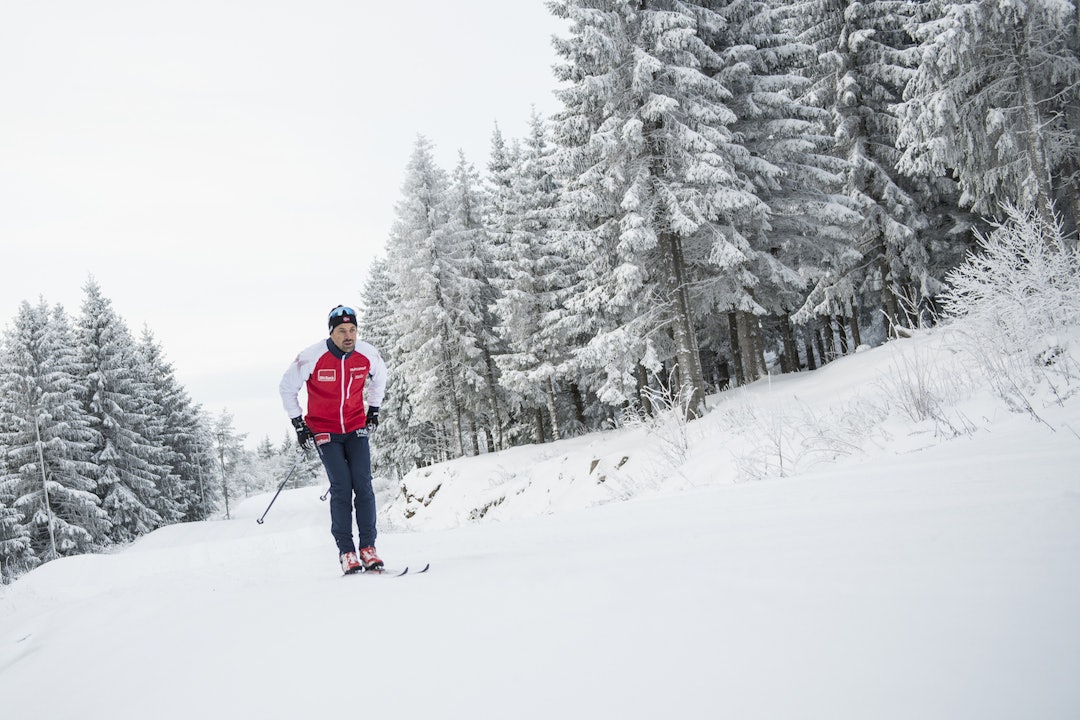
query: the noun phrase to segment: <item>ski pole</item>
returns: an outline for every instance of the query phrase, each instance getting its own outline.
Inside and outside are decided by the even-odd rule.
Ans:
[[[262,516],[256,520],[259,525],[264,524],[264,519],[285,485],[295,472],[299,464],[300,459],[305,455],[303,448],[301,448],[292,467],[278,487],[276,492]]]
[[[320,496],[320,501],[326,501],[327,498],[331,491],[332,485],[327,488],[326,492]],[[323,453],[322,455],[321,445],[316,444],[316,448],[321,460]]]

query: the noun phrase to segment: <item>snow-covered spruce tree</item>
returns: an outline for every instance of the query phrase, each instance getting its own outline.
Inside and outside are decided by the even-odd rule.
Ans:
[[[128,542],[161,526],[164,520],[156,508],[162,505],[161,493],[157,486],[171,471],[164,461],[163,448],[148,437],[152,432],[141,394],[146,391],[137,368],[135,344],[124,322],[114,311],[111,301],[104,297],[97,283],[91,278],[84,287],[85,296],[75,333],[79,370],[78,396],[90,425],[90,455],[98,470],[95,490],[111,523],[109,538],[115,542]]]
[[[27,491],[21,478],[11,469],[18,466],[18,460],[12,461],[11,456],[12,444],[22,441],[17,429],[24,424],[19,421],[19,411],[24,403],[19,401],[25,391],[23,379],[17,374],[20,369],[18,357],[23,353],[12,347],[12,342],[17,347],[24,344],[18,323],[0,336],[0,584],[7,584],[42,562],[33,550],[32,529],[21,510],[15,507],[15,503]],[[10,383],[13,378],[18,379],[13,388]]]
[[[395,351],[395,316],[398,312],[394,299],[393,281],[388,273],[386,261],[380,258],[371,263],[362,294],[362,318],[360,328],[362,338],[380,350],[381,355],[389,370],[384,402],[387,410],[381,414],[380,429],[372,446],[372,464],[375,475],[387,475],[399,482],[408,472],[422,464],[425,458],[423,439],[427,430],[415,424],[409,394],[405,389],[406,378],[400,372]]]
[[[51,312],[43,300],[35,307],[24,301],[10,330],[5,335],[0,373],[0,447],[4,447],[3,473],[0,477],[0,497],[9,498],[10,506],[22,514],[21,524],[28,530],[33,557],[42,562],[61,556],[91,552],[106,543],[107,521],[93,492],[95,467],[89,462],[90,431],[73,391],[75,381],[72,348],[65,338],[70,338],[72,320],[60,306]]]
[[[176,379],[174,370],[149,328],[145,328],[135,350],[139,362],[137,366],[145,389],[142,398],[147,404],[145,410],[155,415],[148,427],[154,433],[150,440],[164,448],[166,462],[172,470],[159,485],[163,500],[156,509],[167,522],[201,520],[208,518],[216,509],[220,496],[215,483],[211,482],[215,465],[211,448],[212,442],[208,419],[200,407],[192,402],[187,391]]]
[[[753,250],[746,236],[763,230],[767,209],[740,168],[749,154],[728,126],[737,119],[727,104],[732,94],[721,81],[702,70],[720,65],[720,58],[705,44],[698,27],[725,22],[704,4],[663,0],[610,1],[561,0],[548,3],[554,15],[570,20],[570,37],[554,42],[564,62],[556,67],[556,76],[567,85],[558,92],[565,108],[553,117],[557,175],[565,185],[562,204],[574,226],[560,235],[563,246],[580,269],[576,289],[566,308],[592,340],[576,354],[578,366],[602,400],[615,406],[636,398],[646,357],[669,363],[679,371],[679,387],[689,395],[688,412],[695,416],[703,407],[704,388],[691,292],[694,269],[742,277],[732,285],[741,294],[731,300],[740,310],[759,311],[750,293],[746,263]]]
[[[1067,0],[1025,0],[1019,3],[990,0],[936,0],[918,5],[922,13],[911,29],[921,46],[918,70],[907,87],[898,142],[903,151],[899,168],[914,175],[931,176],[955,172],[963,192],[962,202],[978,213],[993,217],[1002,204],[1038,207],[1046,225],[1053,225],[1055,205],[1065,215],[1068,226],[1076,227],[1080,210],[1080,175],[1077,171],[1080,154],[1080,99],[1080,57],[1077,53],[1077,7]]]
[[[503,287],[512,284],[511,239],[516,230],[520,214],[515,181],[523,152],[520,140],[515,138],[508,144],[497,125],[492,133],[491,148],[487,169],[484,222],[488,244],[487,256],[492,260],[489,278],[491,287],[498,293],[491,300],[490,309],[499,301]],[[544,442],[546,436],[542,402],[536,397],[535,388],[528,388],[526,393],[516,390],[505,382],[500,374],[500,385],[502,389],[507,416],[503,445],[513,445],[520,441]],[[496,357],[508,352],[505,339],[500,332]]]
[[[476,344],[476,287],[463,267],[470,259],[463,257],[462,235],[451,224],[447,207],[448,176],[436,165],[429,140],[419,137],[410,159],[387,246],[387,268],[394,294],[395,345],[392,352],[417,421],[433,423],[439,443],[448,442],[450,457],[463,456],[471,444],[465,439],[468,431],[464,393],[483,382],[483,375],[476,370],[481,353]]]
[[[177,522],[184,514],[186,501],[180,478],[176,473],[176,455],[167,444],[166,429],[166,400],[161,383],[163,366],[167,368],[161,348],[157,346],[148,328],[144,328],[142,339],[132,345],[133,367],[137,389],[134,395],[137,410],[142,419],[139,429],[146,441],[147,448],[153,448],[152,460],[154,465],[166,468],[166,472],[155,480],[155,486],[158,491],[155,502],[152,508],[159,516],[163,525]]]
[[[448,228],[448,245],[455,257],[462,295],[460,301],[465,332],[472,336],[471,344],[478,352],[464,376],[469,384],[463,394],[466,414],[473,429],[471,433],[472,454],[480,454],[479,439],[483,435],[486,449],[490,451],[503,445],[502,431],[505,400],[495,359],[501,344],[495,330],[496,319],[491,309],[498,293],[491,280],[493,269],[492,245],[484,224],[486,200],[481,180],[473,165],[467,161],[463,153],[459,151],[459,160],[452,173],[446,197]]]
[[[926,209],[943,209],[942,198],[952,191],[953,182],[941,177],[912,178],[898,170],[900,155],[895,143],[901,127],[895,105],[903,100],[903,91],[913,74],[917,55],[907,27],[919,4],[895,1],[865,3],[852,0],[807,0],[778,5],[794,35],[815,49],[818,61],[805,70],[812,83],[803,96],[811,103],[830,112],[836,145],[833,151],[848,162],[845,193],[862,210],[852,242],[839,243],[822,256],[825,262],[812,264],[813,290],[799,317],[848,318],[854,341],[859,342],[858,305],[865,304],[875,317],[882,310],[891,328],[912,325],[914,320],[907,312],[941,289],[941,274],[935,275],[929,251],[932,228],[940,236],[943,223],[934,221]]]
[[[277,447],[273,444],[268,436],[264,436],[257,446],[255,452],[257,460],[262,461],[271,461],[280,454]]]
[[[30,530],[22,521],[22,512],[8,505],[10,500],[0,492],[0,584],[8,584],[38,563],[31,549]],[[0,472],[4,472],[2,463],[0,463]]]
[[[702,284],[710,296],[705,306],[732,313],[739,361],[750,380],[764,372],[758,316],[774,315],[779,333],[781,366],[787,371],[799,368],[798,346],[789,316],[804,305],[807,285],[823,275],[839,256],[854,255],[852,227],[858,222],[857,203],[843,194],[848,163],[833,155],[834,143],[828,111],[803,99],[812,84],[803,72],[815,57],[813,46],[797,40],[768,2],[713,2],[705,3],[712,14],[703,16],[698,31],[716,53],[715,63],[704,70],[721,81],[731,94],[728,104],[736,117],[729,125],[746,152],[735,156],[739,173],[751,182],[756,196],[769,207],[767,223],[747,222],[742,278],[724,273]]]
[[[495,283],[500,291],[493,307],[499,318],[498,331],[505,348],[497,358],[503,383],[513,391],[522,408],[546,408],[551,437],[556,440],[567,434],[566,421],[560,418],[559,399],[572,382],[565,382],[563,366],[570,356],[575,328],[559,322],[567,286],[573,274],[569,259],[554,243],[554,232],[557,226],[558,187],[551,168],[552,147],[545,122],[534,109],[530,121],[530,133],[519,147],[517,162],[506,171],[504,192],[500,193],[500,225],[506,229],[496,260]],[[545,439],[538,421],[534,440],[541,442]],[[576,425],[579,429],[585,419],[577,418]]]
[[[223,499],[226,518],[231,517],[231,511],[236,503],[252,494],[267,489],[260,484],[260,478],[255,470],[251,453],[245,449],[244,444],[247,434],[236,432],[233,415],[225,408],[214,420],[211,441],[216,464],[215,479]]]

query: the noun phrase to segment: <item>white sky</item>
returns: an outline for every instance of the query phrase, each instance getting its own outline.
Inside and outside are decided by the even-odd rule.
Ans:
[[[552,36],[565,31],[540,0],[415,0],[405,3],[352,0],[94,0],[0,0],[0,324],[7,326],[21,301],[43,298],[78,314],[86,280],[92,274],[136,336],[145,323],[152,329],[194,400],[214,414],[227,407],[251,446],[267,434],[276,442],[290,430],[275,389],[282,372],[299,349],[325,336],[325,313],[338,303],[357,305],[370,260],[382,254],[407,161],[418,133],[433,140],[441,165],[451,170],[459,149],[483,172],[495,122],[507,137],[524,136],[532,105],[545,115],[555,111]]]

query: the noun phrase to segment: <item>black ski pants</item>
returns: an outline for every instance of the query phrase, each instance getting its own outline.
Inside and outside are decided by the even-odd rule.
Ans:
[[[363,434],[330,434],[330,440],[318,446],[323,464],[330,481],[331,532],[340,553],[353,552],[359,547],[374,546],[376,538],[376,503],[372,485],[369,438],[362,429]],[[353,513],[354,509],[359,546],[353,544]]]

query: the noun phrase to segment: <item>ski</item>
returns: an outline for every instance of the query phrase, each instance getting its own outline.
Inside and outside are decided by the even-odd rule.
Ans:
[[[361,570],[351,573],[347,573],[342,576],[355,575],[376,575],[386,577],[401,577],[407,574],[415,575],[427,572],[430,568],[430,563],[425,565],[422,569],[410,573],[410,568],[407,566],[402,569],[384,567],[370,570]]]
[[[382,567],[365,570],[357,574],[378,575],[388,577],[401,577],[409,573],[409,567],[407,566],[401,569]]]

